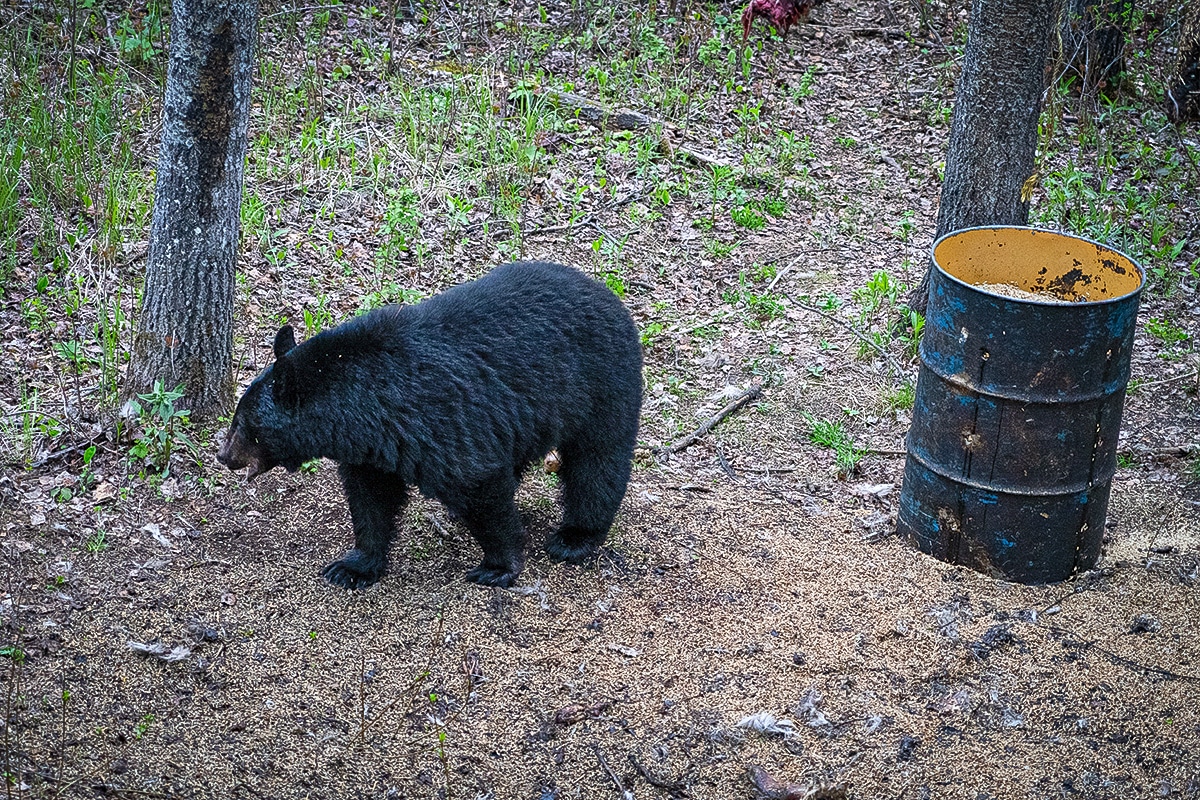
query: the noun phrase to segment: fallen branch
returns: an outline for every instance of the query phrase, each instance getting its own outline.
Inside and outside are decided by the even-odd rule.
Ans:
[[[901,375],[905,372],[893,356],[877,343],[846,321],[817,307],[795,299],[785,291],[784,296],[795,305],[801,308],[817,314],[843,327],[861,341],[880,354],[885,360],[891,369],[894,377]]]
[[[676,131],[676,127],[669,123],[629,109],[611,108],[601,102],[576,94],[545,88],[535,91],[536,96],[546,101],[557,110],[571,112],[578,119],[599,128],[632,131],[644,131],[659,127],[666,131]],[[665,132],[659,146],[665,154],[672,157],[677,155],[693,165],[709,168],[723,163],[720,159],[705,153],[680,145],[673,144]]]
[[[689,447],[711,431],[716,425],[751,401],[759,397],[762,391],[762,384],[753,384],[717,413],[694,431],[671,445],[651,448],[651,452],[657,455],[662,455],[678,453]]]
[[[645,130],[653,127],[657,121],[644,114],[627,109],[612,109],[601,103],[582,96],[567,92],[544,88],[538,90],[535,95],[547,101],[557,109],[574,112],[578,119],[598,127],[605,127],[620,130]]]

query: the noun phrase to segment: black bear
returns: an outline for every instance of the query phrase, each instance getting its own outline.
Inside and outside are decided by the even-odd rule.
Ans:
[[[553,558],[581,563],[594,555],[606,537],[627,486],[638,425],[642,390],[640,339],[629,312],[609,289],[576,269],[553,263],[517,261],[413,306],[380,308],[295,345],[292,327],[281,327],[274,340],[275,362],[257,377],[240,400],[218,459],[233,471],[248,466],[250,478],[280,465],[292,472],[309,460],[323,456],[338,462],[355,534],[355,548],[323,570],[327,581],[350,590],[368,587],[385,573],[397,514],[405,503],[408,485],[439,501],[466,524],[483,551],[483,560],[466,578],[482,585],[511,586],[524,563],[524,534],[513,498],[524,468],[553,449],[559,450],[564,512],[561,527],[547,539],[546,549]]]

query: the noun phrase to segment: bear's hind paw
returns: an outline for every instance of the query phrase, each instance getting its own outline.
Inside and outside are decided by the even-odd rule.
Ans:
[[[333,562],[326,566],[322,573],[326,581],[336,586],[350,590],[358,590],[365,589],[374,584],[381,578],[384,572],[383,568],[363,569],[361,557],[357,559],[352,556],[348,556],[341,560]]]
[[[603,534],[599,535],[569,526],[565,526],[547,538],[545,546],[546,551],[554,559],[580,565],[586,564],[596,559],[598,555],[600,546],[605,538]]]
[[[482,564],[466,573],[466,580],[482,585],[508,588],[512,586],[518,574],[513,570]]]

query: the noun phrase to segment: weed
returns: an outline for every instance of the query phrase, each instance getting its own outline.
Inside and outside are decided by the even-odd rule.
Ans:
[[[88,553],[96,554],[108,548],[108,544],[106,540],[106,532],[102,529],[98,529],[85,541],[85,548]]]
[[[662,323],[655,322],[646,324],[642,329],[640,335],[642,347],[647,349],[653,346],[654,339],[663,331],[664,327]]]
[[[616,271],[608,271],[603,274],[603,278],[606,285],[612,292],[622,299],[626,296],[627,290],[624,280]]]
[[[747,204],[732,210],[731,215],[734,222],[740,226],[752,230],[760,230],[766,223],[766,217],[750,205]]]
[[[23,665],[25,658],[25,652],[19,647],[15,645],[4,645],[0,647],[0,658],[7,658],[19,665]]]
[[[1187,340],[1191,336],[1177,325],[1165,319],[1156,317],[1148,320],[1145,327],[1149,334],[1166,346],[1172,346]]]
[[[798,103],[802,100],[811,97],[815,92],[814,88],[819,68],[815,64],[809,66],[800,77],[797,84],[791,88],[791,92],[793,99]]]
[[[154,714],[147,713],[143,717],[134,727],[133,736],[135,740],[140,740],[149,730],[155,719]]]
[[[182,446],[191,451],[195,451],[195,445],[184,431],[190,422],[189,411],[175,408],[175,403],[185,395],[182,385],[173,390],[165,390],[161,381],[156,381],[151,392],[138,395],[138,400],[130,401],[129,410],[139,418],[141,433],[130,449],[131,458],[144,461],[159,471],[163,479],[169,475],[171,455]]]

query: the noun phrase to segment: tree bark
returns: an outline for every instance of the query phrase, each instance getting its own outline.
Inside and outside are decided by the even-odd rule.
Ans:
[[[1166,100],[1167,112],[1170,119],[1177,124],[1187,120],[1200,118],[1200,2],[1193,0],[1183,8],[1177,61],[1168,85]]]
[[[170,51],[153,214],[142,307],[125,388],[126,397],[149,390],[158,379],[168,388],[184,385],[184,406],[200,416],[230,407],[232,400],[232,326],[242,187],[259,0],[173,0]]]
[[[1026,224],[1028,217],[1029,199],[1021,191],[1034,172],[1039,116],[1045,84],[1045,72],[1051,32],[1056,16],[1057,0],[973,0],[963,70],[958,85],[938,218],[937,237],[964,228],[989,224]],[[928,272],[910,298],[910,306],[923,313],[928,299]]]

